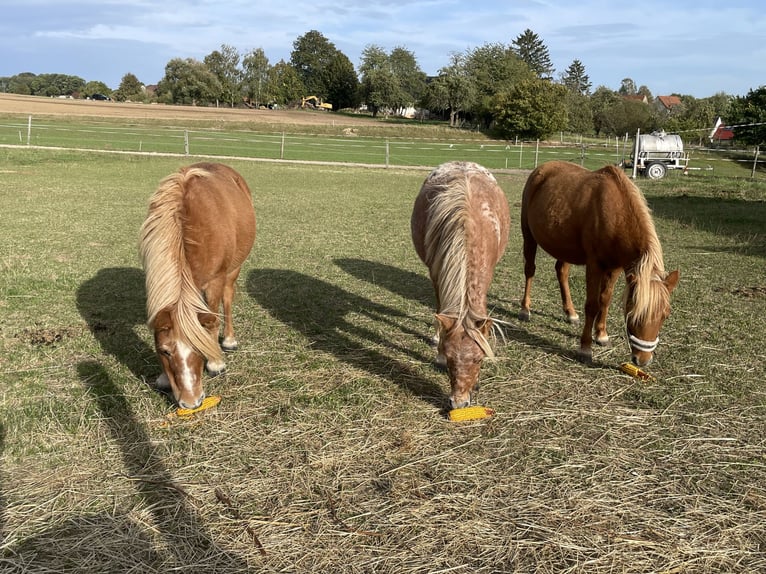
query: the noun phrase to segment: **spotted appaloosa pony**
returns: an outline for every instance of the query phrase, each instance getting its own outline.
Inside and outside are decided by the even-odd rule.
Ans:
[[[256,224],[250,189],[242,177],[230,167],[216,163],[198,163],[181,169],[163,179],[150,200],[148,215],[141,229],[140,248],[146,279],[148,325],[154,331],[155,347],[164,371],[157,381],[159,387],[169,387],[180,408],[196,408],[205,397],[202,385],[202,371],[204,363],[211,374],[221,373],[225,368],[221,346],[227,351],[237,349],[232,322],[232,303],[241,266],[248,256],[255,240]],[[219,310],[222,302],[224,313],[224,338],[219,346]]]
[[[493,176],[486,168],[471,162],[450,162],[438,166],[425,180],[415,201],[411,222],[412,239],[418,256],[426,264],[435,291],[437,307],[436,322],[437,364],[446,365],[451,387],[450,404],[453,409],[470,405],[472,392],[477,382],[482,359],[494,356],[488,337],[492,329],[492,321],[487,312],[487,292],[493,277],[494,268],[502,256],[508,240],[510,221],[507,199]]]
[[[579,319],[572,302],[568,281],[570,265],[586,265],[586,286],[585,321],[580,341],[579,358],[586,362],[591,362],[594,324],[596,343],[603,345],[610,343],[606,328],[607,314],[615,283],[623,269],[625,274],[624,312],[632,362],[640,367],[650,364],[659,340],[659,332],[670,311],[670,296],[679,281],[679,271],[665,273],[662,250],[645,197],[622,170],[612,165],[593,172],[569,162],[552,161],[540,166],[530,174],[523,192],[521,214],[526,283],[521,306],[520,318],[527,321],[530,316],[530,292],[535,271],[535,258],[538,245],[556,259],[556,270],[564,311],[569,321],[575,323]]]

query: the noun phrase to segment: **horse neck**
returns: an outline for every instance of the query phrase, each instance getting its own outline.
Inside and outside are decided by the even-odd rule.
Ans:
[[[173,174],[164,180],[150,203],[149,213],[141,231],[141,254],[146,277],[146,286],[148,325],[152,327],[157,314],[164,309],[172,309],[172,315],[177,334],[205,357],[220,360],[220,347],[210,334],[199,322],[198,314],[211,312],[193,279],[192,272],[185,255],[183,228],[180,215],[183,203],[183,174]]]

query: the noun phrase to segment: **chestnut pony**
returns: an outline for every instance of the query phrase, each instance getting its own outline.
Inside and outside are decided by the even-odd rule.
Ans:
[[[632,362],[639,366],[649,365],[659,340],[659,332],[670,311],[670,295],[679,281],[679,271],[668,273],[664,270],[663,253],[647,203],[642,193],[619,167],[607,166],[593,172],[570,162],[550,161],[536,168],[528,178],[522,195],[521,222],[526,283],[519,316],[523,320],[530,320],[530,292],[535,271],[535,258],[538,245],[556,259],[555,267],[564,311],[570,323],[576,323],[579,319],[572,302],[568,281],[570,265],[585,265],[586,273],[585,321],[580,341],[579,358],[587,363],[592,360],[593,329],[597,344],[608,345],[609,339],[606,329],[607,314],[615,283],[621,272],[625,272],[624,312]]]
[[[242,177],[230,167],[215,163],[198,163],[181,169],[163,179],[151,198],[147,217],[141,229],[140,251],[146,276],[148,326],[153,329],[156,349],[164,372],[157,380],[157,387],[170,387],[177,404],[183,408],[196,408],[205,397],[202,385],[202,370],[205,363],[209,373],[218,374],[226,368],[219,340],[219,308],[223,302],[224,322],[223,350],[237,349],[232,322],[232,303],[241,266],[249,254],[255,239],[256,224],[250,189]]]
[[[453,409],[470,405],[472,392],[477,382],[482,359],[494,356],[488,338],[493,324],[487,312],[487,292],[493,277],[494,268],[502,256],[508,240],[510,221],[507,199],[491,173],[483,167],[471,162],[450,162],[438,166],[425,180],[415,201],[411,222],[412,239],[418,256],[426,264],[435,291],[437,307],[435,341],[438,345],[437,364],[446,365],[451,387],[450,404]]]

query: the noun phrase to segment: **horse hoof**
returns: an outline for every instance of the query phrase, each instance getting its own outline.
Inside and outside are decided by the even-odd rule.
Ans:
[[[566,319],[568,323],[575,325],[579,324],[579,317],[576,313],[572,315],[567,315],[567,319]]]
[[[208,362],[205,368],[208,374],[212,377],[222,374],[226,369],[226,365],[224,362],[220,362],[214,361],[216,362]]]
[[[521,310],[518,315],[518,320],[526,322],[530,321],[530,311],[528,310]]]
[[[592,349],[580,349],[577,353],[577,359],[581,362],[587,364],[592,364],[593,360],[592,359]]]
[[[597,344],[604,347],[609,347],[612,345],[608,336],[604,336],[606,337],[596,338],[594,339]]]
[[[238,350],[238,345],[237,341],[232,342],[228,342],[224,340],[221,344],[221,346],[224,352],[234,352]]]

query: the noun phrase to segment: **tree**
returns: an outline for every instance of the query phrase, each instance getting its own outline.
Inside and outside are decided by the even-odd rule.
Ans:
[[[359,71],[361,76],[360,97],[372,112],[374,118],[381,109],[389,109],[401,113],[407,108],[416,104],[421,98],[425,89],[426,76],[418,66],[413,54],[405,49],[400,47],[395,48],[389,56],[382,47],[376,45],[367,45],[363,51]]]
[[[466,72],[470,79],[476,92],[476,99],[473,111],[485,128],[489,128],[494,118],[493,98],[499,91],[508,91],[518,82],[536,77],[526,63],[519,59],[511,49],[500,43],[488,43],[467,53],[465,57]]]
[[[590,134],[594,132],[594,126],[593,115],[588,96],[568,90],[565,100],[568,120],[567,131],[578,134]]]
[[[215,50],[205,57],[203,61],[207,68],[218,79],[219,93],[216,98],[228,103],[232,107],[240,101],[241,72],[238,67],[239,66],[240,56],[236,49],[230,46],[223,44],[220,50]]]
[[[450,58],[450,65],[440,69],[439,74],[427,87],[424,97],[424,104],[427,109],[448,112],[450,127],[458,127],[461,121],[460,117],[463,112],[475,105],[476,97],[476,89],[466,70],[466,59],[464,55],[457,53],[453,53]]]
[[[590,94],[591,84],[589,77],[585,72],[585,68],[580,60],[575,59],[567,69],[561,78],[562,84],[573,93],[579,95],[586,96]]]
[[[288,105],[294,102],[299,101],[306,92],[305,88],[294,66],[282,60],[269,69],[268,76],[267,86],[265,90],[270,100],[280,105]]]
[[[61,74],[42,74],[32,77],[29,84],[31,95],[45,96],[51,97],[63,95],[74,96],[82,92],[85,86],[85,80],[77,76]]]
[[[391,52],[389,56],[390,66],[394,76],[399,84],[399,89],[402,99],[400,107],[405,108],[415,105],[421,98],[425,90],[427,77],[418,64],[414,53],[407,50],[403,47],[395,47]]]
[[[391,108],[396,97],[395,93],[397,89],[396,81],[390,63],[388,56],[382,47],[373,44],[365,47],[362,53],[359,71],[361,78],[360,94],[362,99],[375,118],[382,108]]]
[[[637,90],[635,82],[630,78],[625,78],[621,81],[621,85],[618,91],[619,94],[624,96],[627,95],[637,95]]]
[[[269,86],[269,74],[270,70],[269,61],[262,48],[258,48],[253,50],[244,56],[242,63],[241,87],[246,99],[257,107],[266,102],[270,102],[276,99],[268,90]]]
[[[191,58],[184,59],[176,58],[169,61],[165,68],[165,75],[159,83],[157,91],[159,100],[167,103],[195,105],[208,104],[216,100],[221,92],[221,87],[218,79],[208,68],[205,64]]]
[[[125,101],[129,100],[138,101],[145,99],[145,90],[144,86],[133,73],[127,73],[122,78],[120,85],[113,95],[114,99],[118,101]]]
[[[337,110],[345,108],[354,108],[358,106],[359,100],[359,82],[352,62],[341,51],[336,51],[331,58],[328,65],[328,75],[329,81],[327,89],[327,99],[333,106],[333,110]]]
[[[732,103],[731,108],[729,125],[738,125],[734,129],[735,140],[748,145],[756,145],[763,146],[766,142],[766,105],[766,86],[762,86],[757,89],[751,89],[746,96],[737,96]]]
[[[595,131],[597,135],[603,134],[608,135],[623,135],[615,130],[612,120],[612,108],[618,105],[622,99],[617,93],[604,86],[599,86],[593,93],[590,98],[591,111],[593,119]]]
[[[512,43],[512,49],[517,56],[528,65],[531,70],[540,78],[549,79],[552,77],[554,70],[548,49],[540,37],[530,29],[526,29],[523,33],[518,36]]]
[[[327,99],[331,81],[329,68],[337,50],[333,44],[319,32],[315,30],[311,30],[304,35],[297,38],[293,43],[293,49],[290,60],[303,84],[308,95],[315,95],[323,99]]]
[[[567,115],[565,101],[568,92],[565,87],[547,80],[537,78],[532,80],[520,82],[509,91],[497,94],[495,101],[495,127],[500,136],[507,138],[516,136],[527,139],[543,139],[554,133],[567,127]]]
[[[83,89],[83,93],[86,97],[90,97],[94,94],[101,94],[111,96],[113,91],[103,82],[99,81],[90,81],[86,83]]]

